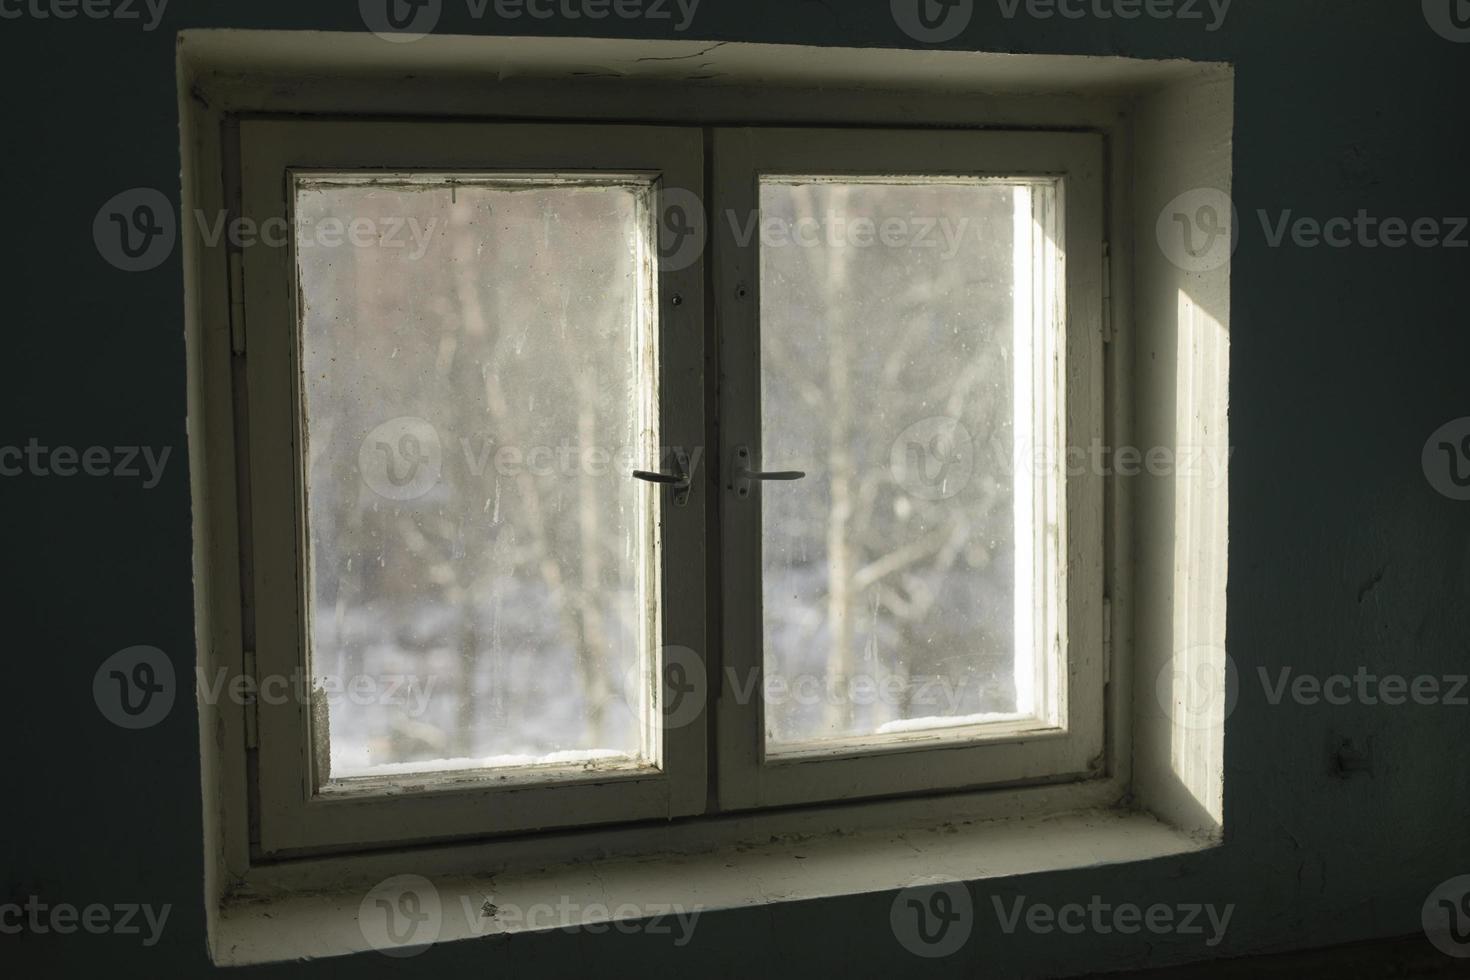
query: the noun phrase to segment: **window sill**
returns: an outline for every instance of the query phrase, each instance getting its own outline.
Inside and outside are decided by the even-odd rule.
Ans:
[[[958,824],[949,822],[843,834],[774,837],[761,844],[735,843],[697,854],[659,855],[577,863],[511,874],[441,877],[431,882],[441,912],[399,946],[370,941],[358,913],[369,898],[372,886],[265,898],[237,898],[223,907],[215,938],[215,963],[226,966],[349,955],[376,950],[395,956],[413,955],[433,945],[578,927],[615,928],[617,923],[645,920],[664,907],[663,926],[676,935],[682,927],[676,917],[791,902],[896,890],[918,883],[989,880],[1152,859],[1200,851],[1218,843],[1218,839],[1175,829],[1145,813],[1117,810],[1090,810],[1047,818],[1025,817]]]

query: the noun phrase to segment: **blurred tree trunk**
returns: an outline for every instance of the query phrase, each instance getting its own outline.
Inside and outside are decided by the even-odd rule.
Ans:
[[[856,474],[852,448],[853,430],[853,409],[851,385],[852,334],[839,329],[840,323],[829,311],[824,329],[828,353],[828,471],[830,495],[826,534],[828,576],[827,613],[829,641],[826,675],[829,683],[850,684],[856,668],[852,578],[855,561],[850,532]],[[824,311],[843,310],[851,272],[851,250],[842,246],[808,250],[812,257],[826,259],[819,279],[824,297],[819,308]],[[846,697],[828,698],[826,726],[833,735],[844,732],[853,722],[852,702]],[[850,188],[832,187],[829,201],[833,212],[846,213]],[[812,217],[808,205],[806,217]]]

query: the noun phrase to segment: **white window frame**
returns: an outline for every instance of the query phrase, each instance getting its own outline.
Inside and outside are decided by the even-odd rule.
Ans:
[[[353,781],[353,787],[324,785],[313,747],[311,707],[300,698],[257,700],[259,847],[264,856],[639,820],[666,819],[701,812],[706,803],[706,726],[652,724],[657,768],[542,767],[519,774],[490,770],[435,774],[391,781]],[[314,121],[258,119],[240,125],[240,179],[243,214],[262,228],[273,219],[291,229],[292,171],[527,173],[590,172],[649,175],[659,197],[669,188],[698,187],[703,178],[702,132],[694,128],[504,123]],[[250,520],[255,622],[254,668],[257,678],[308,676],[304,585],[305,525],[301,444],[300,333],[294,246],[243,249],[244,313],[249,323],[246,365]],[[704,443],[703,261],[697,259],[678,268],[659,267],[654,302],[658,335],[657,389],[662,448],[696,447]],[[661,651],[672,648],[705,649],[705,492],[696,478],[686,503],[676,507],[653,486],[644,489],[653,507],[662,584],[654,667],[665,686],[650,698],[657,707],[673,705]]]
[[[930,730],[877,740],[856,749],[839,743],[806,754],[767,758],[765,751],[761,533],[761,493],[789,493],[798,488],[752,482],[749,496],[741,496],[728,473],[722,481],[723,679],[717,710],[719,724],[717,776],[722,807],[738,809],[1075,779],[1098,774],[1105,765],[1104,480],[1100,472],[1066,466],[1062,447],[1103,444],[1104,156],[1102,138],[1087,133],[759,128],[717,129],[713,143],[715,215],[757,215],[761,175],[957,177],[1055,180],[1057,208],[1065,255],[1052,262],[1043,243],[1032,267],[1044,274],[1061,265],[1063,281],[1049,289],[1062,336],[1039,339],[1037,388],[1047,394],[1039,427],[1047,433],[1045,451],[1018,461],[1017,471],[1042,469],[1059,496],[1054,534],[1041,533],[1036,551],[1051,593],[1039,619],[1038,660],[1067,665],[1063,676],[1041,676],[1037,684],[1061,715],[1041,723]],[[720,461],[728,467],[737,447],[751,447],[753,469],[803,467],[808,461],[761,460],[760,323],[760,235],[738,236],[737,222],[720,219],[713,258],[722,365]]]
[[[1066,675],[1046,678],[1065,714],[1048,725],[976,728],[962,741],[947,729],[906,736],[880,748],[765,760],[762,698],[741,700],[727,683],[711,706],[719,753],[711,760],[705,720],[658,726],[660,769],[438,773],[399,781],[355,781],[352,789],[322,784],[312,746],[310,707],[293,700],[258,705],[257,846],[267,856],[677,818],[703,813],[1084,779],[1105,773],[1103,477],[1092,471],[1068,475],[1051,579],[1061,588],[1051,609],[1067,611],[1049,639],[1065,656]],[[1054,437],[1061,447],[1102,441],[1103,147],[1095,133],[809,129],[714,129],[712,214],[755,214],[758,173],[952,175],[1057,181],[1057,224],[1068,244],[1063,285],[1065,336],[1053,388],[1064,395],[1066,418]],[[291,172],[635,172],[658,175],[659,187],[703,195],[705,130],[699,128],[444,121],[406,122],[252,119],[240,123],[242,213],[257,223],[291,217]],[[294,252],[289,248],[256,248],[244,254],[244,309],[251,335],[246,374],[257,678],[292,675],[307,668],[302,561],[305,533],[300,454],[300,402]],[[696,476],[687,505],[660,501],[662,584],[660,652],[676,647],[693,651],[702,677],[736,676],[762,690],[759,492],[738,500],[729,481]],[[711,221],[715,314],[721,324],[720,445],[704,468],[728,467],[735,445],[759,446],[758,239],[736,243],[730,221]],[[659,382],[663,449],[705,445],[704,266],[702,258],[658,272]],[[723,636],[707,637],[705,568],[711,493],[720,493]],[[663,710],[678,704],[660,655]],[[708,792],[711,761],[717,768],[714,793]],[[681,193],[669,206],[689,206]]]

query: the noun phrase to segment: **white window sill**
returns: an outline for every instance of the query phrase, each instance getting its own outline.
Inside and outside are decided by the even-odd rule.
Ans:
[[[1145,860],[1200,851],[1219,841],[1174,829],[1143,812],[1095,810],[1043,819],[1032,817],[842,835],[790,836],[755,845],[732,845],[698,854],[663,855],[580,863],[520,873],[432,878],[441,913],[400,945],[386,946],[393,956],[411,955],[431,945],[646,919],[659,908],[669,909],[660,927],[678,939],[694,914],[840,896],[898,890],[919,883],[986,880]],[[331,892],[236,900],[226,904],[219,919],[215,955],[219,966],[348,955],[378,949],[359,922],[359,911],[373,886]],[[482,914],[488,903],[496,914]]]

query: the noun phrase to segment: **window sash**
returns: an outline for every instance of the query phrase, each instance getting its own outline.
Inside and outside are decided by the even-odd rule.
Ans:
[[[1059,553],[1052,557],[1057,594],[1050,631],[1067,669],[1056,680],[1062,715],[1052,727],[994,725],[974,730],[974,740],[956,741],[945,731],[891,739],[881,746],[814,746],[812,751],[768,758],[765,750],[761,496],[758,482],[742,500],[727,477],[721,487],[722,644],[717,774],[721,807],[736,809],[1078,778],[1101,771],[1104,739],[1103,564],[1103,478],[1088,471],[1066,476]],[[1066,246],[1064,281],[1059,291],[1065,311],[1055,386],[1066,406],[1058,438],[1062,445],[1087,446],[1103,436],[1102,329],[1102,137],[1091,134],[760,128],[715,130],[713,209],[718,216],[758,215],[760,175],[816,174],[824,177],[906,175],[1057,179],[1059,223]],[[759,235],[739,236],[740,220],[716,223],[712,258],[722,366],[720,460],[727,467],[738,446],[761,446],[760,273]],[[769,460],[770,466],[799,466],[801,461]]]
[[[268,855],[333,847],[461,837],[694,814],[704,810],[707,778],[704,724],[654,724],[660,768],[625,771],[471,771],[412,777],[389,794],[381,781],[320,786],[312,746],[312,712],[298,697],[258,703],[259,848]],[[658,176],[657,201],[703,182],[703,133],[696,128],[635,126],[246,120],[240,127],[243,214],[258,223],[290,221],[291,170],[384,172],[447,171],[647,173]],[[292,677],[306,668],[303,480],[294,248],[258,247],[243,249],[244,307],[248,318],[244,406],[248,416],[249,528],[255,619],[256,677]],[[660,263],[656,286],[658,412],[663,446],[697,447],[704,443],[702,256],[677,266]],[[697,479],[685,505],[675,507],[665,493],[660,495],[660,617],[657,650],[704,651],[706,495]],[[656,703],[671,706],[676,695],[660,662]]]

